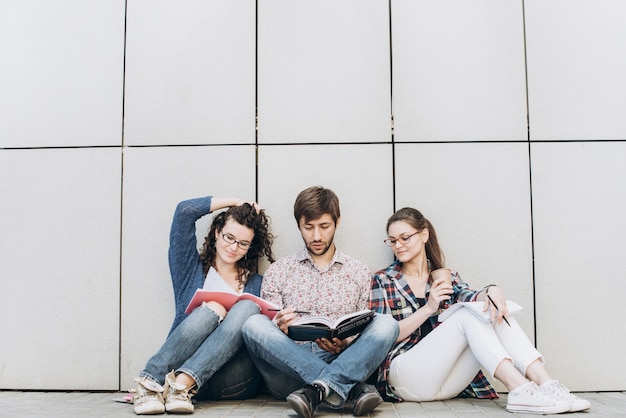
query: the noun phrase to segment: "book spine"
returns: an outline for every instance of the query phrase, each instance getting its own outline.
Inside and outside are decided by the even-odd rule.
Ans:
[[[335,336],[343,336],[339,338],[344,338],[352,335],[358,332],[365,327],[365,325],[371,321],[372,317],[368,316],[359,320],[345,325],[336,329]]]

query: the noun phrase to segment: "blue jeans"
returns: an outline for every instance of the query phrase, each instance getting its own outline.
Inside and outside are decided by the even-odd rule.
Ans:
[[[327,385],[332,391],[331,395],[326,398],[326,403],[333,408],[342,408],[354,384],[365,381],[379,366],[398,337],[399,328],[396,320],[389,315],[376,314],[373,320],[354,342],[338,355],[332,354],[318,347],[315,342],[297,343],[292,340],[264,315],[254,315],[247,320],[242,329],[243,338],[253,359],[272,394],[281,400],[290,393],[304,385],[319,381]]]
[[[166,374],[173,370],[186,373],[194,379],[201,393],[205,393],[207,397],[222,399],[241,399],[255,395],[259,380],[258,373],[250,359],[242,340],[241,329],[246,320],[259,312],[259,307],[252,301],[244,300],[235,304],[228,313],[223,321],[219,323],[217,314],[203,304],[197,308],[175,328],[155,355],[150,358],[140,376],[145,376],[163,385]],[[202,390],[202,386],[207,382],[221,387],[213,387],[209,390]],[[220,370],[225,366],[229,370]]]

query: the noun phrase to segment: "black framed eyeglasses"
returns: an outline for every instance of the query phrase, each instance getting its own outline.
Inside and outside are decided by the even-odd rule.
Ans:
[[[387,246],[391,247],[395,246],[398,241],[402,244],[405,245],[409,243],[411,238],[412,237],[422,231],[418,231],[414,233],[409,235],[405,235],[400,237],[396,239],[394,238],[388,238],[383,241]]]
[[[224,241],[229,244],[237,244],[240,249],[246,250],[250,248],[251,244],[250,242],[246,241],[240,241],[236,240],[234,236],[228,233],[222,233],[221,235]]]

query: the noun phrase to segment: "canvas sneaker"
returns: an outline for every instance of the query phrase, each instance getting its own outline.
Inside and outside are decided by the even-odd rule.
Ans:
[[[318,406],[325,398],[325,389],[320,385],[315,383],[311,385],[306,385],[302,388],[295,391],[288,395],[286,399],[289,406],[302,418],[313,418]]]
[[[165,408],[163,395],[164,389],[161,385],[146,377],[135,378],[137,386],[134,392],[133,400],[134,408],[134,412],[139,415],[146,414],[161,414],[165,412]]]
[[[176,383],[175,379],[176,379],[174,371],[172,371],[166,376],[165,391],[165,410],[169,413],[174,413],[189,414],[194,412],[194,406],[191,399],[195,392],[186,387],[186,385]]]
[[[364,383],[359,383],[353,388],[351,393],[354,393],[353,402],[353,416],[361,416],[367,414],[384,402],[381,396],[373,385]]]
[[[589,401],[580,398],[570,393],[569,389],[554,379],[539,386],[539,389],[546,395],[558,400],[563,400],[570,403],[570,407],[569,412],[576,412],[590,409],[591,405]]]
[[[520,386],[509,392],[507,399],[506,410],[510,412],[542,414],[556,414],[570,411],[570,402],[563,400],[559,400],[544,394],[535,383],[531,381]]]

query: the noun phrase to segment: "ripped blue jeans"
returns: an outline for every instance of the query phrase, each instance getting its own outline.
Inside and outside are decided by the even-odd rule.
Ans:
[[[259,374],[251,360],[242,339],[241,328],[248,318],[259,313],[259,308],[253,301],[243,300],[234,305],[220,324],[216,313],[203,304],[197,308],[175,328],[158,351],[148,361],[140,376],[145,376],[163,385],[166,374],[173,370],[187,374],[195,380],[199,392],[196,398],[221,399],[245,399],[255,396],[260,378]]]

